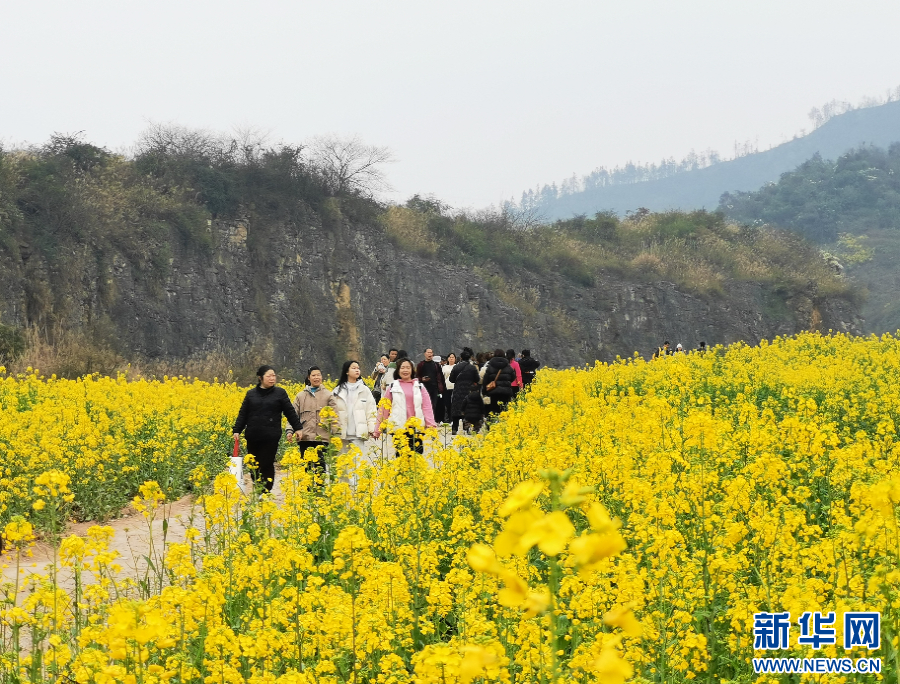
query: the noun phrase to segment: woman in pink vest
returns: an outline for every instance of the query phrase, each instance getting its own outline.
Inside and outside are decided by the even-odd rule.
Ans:
[[[416,417],[424,424],[425,429],[436,427],[430,395],[416,379],[416,370],[411,360],[404,358],[397,360],[396,378],[386,390],[391,402],[389,413],[385,407],[380,408],[374,437],[379,439],[381,432],[381,425],[386,419],[389,424],[389,431],[395,434],[395,446],[404,436],[408,441],[410,448],[420,454],[425,451],[420,432],[413,430],[407,432],[403,429],[409,417]]]

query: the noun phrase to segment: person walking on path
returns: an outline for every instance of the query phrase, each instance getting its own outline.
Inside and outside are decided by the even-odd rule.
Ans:
[[[416,378],[416,370],[411,360],[406,357],[397,361],[397,378],[388,388],[391,405],[389,410],[383,407],[379,409],[376,428],[374,435],[376,439],[380,437],[382,423],[387,419],[390,432],[395,433],[395,444],[405,436],[411,449],[420,454],[424,452],[424,445],[419,431],[403,432],[407,420],[411,417],[417,417],[426,429],[436,427],[429,394]]]
[[[398,357],[398,350],[394,348],[391,348],[388,353],[388,362],[385,366],[385,371],[379,379],[375,387],[383,394],[386,386],[390,384],[393,381],[396,368],[396,360]]]
[[[475,383],[471,387],[467,395],[463,397],[462,407],[463,417],[463,428],[464,432],[474,434],[479,432],[483,422],[485,411],[485,406],[481,392],[481,388],[479,384]]]
[[[662,346],[657,348],[652,357],[654,359],[664,357],[672,354],[672,350],[669,348],[670,343],[667,339]]]
[[[538,367],[540,366],[540,362],[531,357],[531,353],[529,349],[523,349],[521,353],[522,357],[519,363],[522,376],[523,387],[528,385],[534,378]]]
[[[285,390],[276,386],[277,376],[274,368],[264,364],[257,370],[258,384],[247,392],[245,396],[233,427],[233,436],[237,440],[242,432],[246,429],[247,452],[255,457],[258,467],[250,471],[255,482],[261,481],[267,492],[271,492],[274,485],[275,475],[275,460],[282,433],[281,424],[281,415],[286,417],[292,430],[288,435],[288,441],[292,441],[293,431],[300,431],[301,421]]]
[[[374,390],[372,392],[376,402],[380,400],[382,392],[381,387],[383,378],[387,371],[390,362],[388,355],[382,354],[373,371],[372,376]]]
[[[523,386],[523,380],[519,363],[516,360],[516,355],[514,349],[508,349],[506,352],[506,357],[510,365],[514,370],[516,378],[512,385],[512,399],[514,399]]]
[[[358,362],[354,360],[344,362],[338,384],[332,394],[335,401],[341,438],[343,442],[342,453],[347,453],[354,446],[359,447],[360,453],[364,452],[365,444],[370,434],[374,433],[376,425],[377,407],[373,394],[360,378],[361,370]],[[354,471],[359,464],[354,461]]]
[[[480,389],[480,379],[478,370],[472,362],[472,349],[464,348],[460,356],[462,360],[454,366],[449,376],[449,380],[452,384],[453,389],[452,394],[450,415],[452,420],[451,429],[453,435],[457,434],[460,420],[464,419],[468,422],[473,422],[466,419],[465,410],[466,401],[473,388]],[[479,397],[480,404],[479,409],[479,417],[483,410],[483,403]]]
[[[329,407],[336,410],[336,402],[330,391],[323,386],[323,376],[321,370],[318,366],[313,366],[309,369],[306,379],[305,386],[296,396],[293,402],[293,406],[300,418],[303,427],[298,445],[302,454],[306,455],[307,450],[326,446],[332,435],[333,426],[322,425],[320,415],[324,408]],[[324,484],[326,465],[323,450],[319,449],[317,453],[317,457],[314,461],[306,460],[306,467],[318,480],[318,484]],[[288,439],[292,435],[289,430]]]
[[[484,352],[480,352],[475,355],[475,359],[474,364],[480,373],[483,368],[487,360],[487,356]]]
[[[440,396],[445,392],[444,377],[439,363],[435,360],[432,348],[427,348],[424,353],[424,360],[419,363],[416,369],[416,376],[424,387],[428,393],[431,403],[434,408],[434,414],[436,422],[440,423],[443,419],[442,405],[440,402]]]
[[[362,449],[370,434],[374,433],[377,413],[377,406],[371,391],[360,378],[361,370],[358,362],[353,359],[344,363],[339,381],[332,394],[334,399],[340,428],[340,436],[343,441],[353,443]]]
[[[441,367],[444,378],[444,391],[441,397],[442,410],[441,413],[444,424],[451,422],[451,406],[454,383],[448,379],[457,361],[457,356],[451,352],[445,357],[446,361]]]
[[[513,394],[512,385],[515,380],[515,372],[508,362],[502,349],[497,349],[485,365],[482,383],[482,391],[483,395],[490,398],[490,403],[486,408],[487,414],[498,414],[505,409]]]
[[[408,356],[405,350],[397,350],[393,348],[389,352],[389,363],[386,372],[382,378],[381,383],[381,387],[382,395],[385,396],[389,385],[396,379],[396,370],[398,358],[407,358]]]

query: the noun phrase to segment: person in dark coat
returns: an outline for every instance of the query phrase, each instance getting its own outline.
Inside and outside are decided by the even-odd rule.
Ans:
[[[465,418],[466,422],[473,422],[466,419],[464,407],[468,396],[473,388],[479,388],[480,382],[478,368],[471,361],[473,353],[471,349],[467,347],[462,352],[460,356],[461,360],[454,367],[449,376],[449,380],[453,385],[453,390],[450,409],[452,434],[457,434],[460,420]],[[483,404],[479,408],[479,412],[483,411]]]
[[[519,363],[522,375],[523,387],[526,387],[534,379],[537,369],[540,365],[540,362],[531,357],[531,353],[529,349],[523,349],[521,353],[522,357]]]
[[[440,363],[434,360],[433,349],[427,348],[424,353],[424,360],[419,363],[416,369],[416,377],[427,391],[433,408],[434,417],[436,422],[440,423],[444,421],[442,406],[440,401],[440,397],[446,390],[444,382],[444,378]]]
[[[470,387],[470,390],[464,398],[462,405],[463,427],[467,432],[470,428],[473,433],[477,433],[481,428],[484,415],[485,406],[482,397],[480,385],[476,383]]]
[[[482,382],[482,393],[490,399],[490,404],[485,407],[488,414],[498,414],[503,411],[513,395],[513,383],[516,379],[515,371],[506,358],[503,349],[496,349],[493,357],[488,360]],[[492,383],[496,384],[494,388],[489,390],[488,386]]]
[[[233,427],[233,435],[236,440],[246,428],[247,452],[255,457],[259,468],[251,471],[254,481],[262,481],[267,492],[271,492],[274,485],[275,473],[275,459],[282,432],[281,425],[281,415],[285,416],[296,434],[301,434],[301,422],[285,390],[276,386],[277,380],[275,369],[265,364],[257,370],[258,382],[257,386],[249,390],[245,396]]]

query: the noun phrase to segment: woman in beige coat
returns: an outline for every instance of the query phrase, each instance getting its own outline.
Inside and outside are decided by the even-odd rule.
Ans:
[[[302,425],[302,434],[298,443],[301,453],[305,454],[307,450],[326,445],[339,426],[322,424],[320,413],[326,406],[336,410],[337,405],[331,392],[323,386],[323,377],[320,367],[314,366],[309,369],[304,389],[297,394],[293,402],[293,406],[299,417]],[[317,461],[306,461],[307,469],[324,482],[326,467],[323,450],[319,449]],[[286,436],[290,439],[293,432],[289,429]]]

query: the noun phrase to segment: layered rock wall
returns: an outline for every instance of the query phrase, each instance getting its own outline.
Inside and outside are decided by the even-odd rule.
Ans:
[[[596,274],[596,287],[581,287],[559,276],[545,277],[526,272],[510,274],[488,268],[469,268],[411,254],[391,245],[379,227],[352,225],[339,217],[326,226],[315,216],[297,223],[265,223],[250,215],[238,221],[210,221],[211,248],[172,243],[143,246],[155,255],[153,268],[105,245],[82,245],[62,273],[28,245],[5,257],[0,274],[0,319],[6,324],[104,328],[123,353],[153,358],[188,358],[214,350],[243,351],[252,347],[261,358],[296,373],[315,362],[334,375],[343,359],[359,358],[367,371],[379,353],[394,345],[419,356],[427,345],[442,354],[466,345],[478,350],[528,347],[546,365],[567,366],[641,353],[647,357],[664,338],[692,349],[702,339],[709,345],[743,340],[749,343],[810,328],[857,332],[861,323],[853,304],[820,296],[812,283],[806,292],[787,297],[762,284],[732,282],[723,296],[701,297],[679,290],[673,283],[629,283],[605,273]]]

